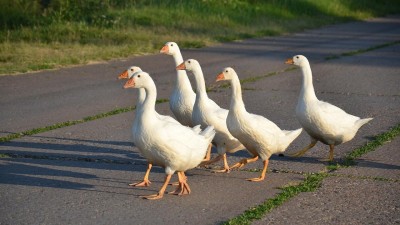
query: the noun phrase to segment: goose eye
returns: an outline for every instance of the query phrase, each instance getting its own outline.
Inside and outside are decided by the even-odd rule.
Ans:
[[[224,71],[227,73],[228,73],[228,70]]]
[[[192,61],[188,61],[189,65],[191,62]]]
[[[140,76],[142,75],[138,75],[138,78],[142,77]]]
[[[132,73],[134,70],[135,69],[131,69]]]
[[[300,56],[296,56],[297,60],[299,57]]]
[[[173,46],[173,44],[170,44],[170,46]]]

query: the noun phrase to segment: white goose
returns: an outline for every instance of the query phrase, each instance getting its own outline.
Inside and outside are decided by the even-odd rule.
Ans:
[[[166,177],[163,185],[157,194],[146,196],[143,198],[150,199],[158,199],[163,197],[166,188],[173,173],[177,170],[180,185],[177,190],[172,193],[179,194],[190,194],[190,189],[183,171],[191,169],[200,164],[206,153],[208,146],[211,142],[215,134],[213,127],[209,126],[199,134],[192,129],[175,122],[159,118],[155,109],[157,91],[154,83],[148,73],[144,72],[139,72],[127,81],[123,88],[144,88],[146,92],[146,97],[140,111],[136,112],[137,123],[133,126],[134,142],[145,154],[151,158],[151,162],[165,168]]]
[[[208,98],[203,73],[200,65],[198,61],[193,59],[188,59],[177,67],[178,70],[183,70],[185,69],[192,72],[195,78],[196,84],[196,100],[194,105],[192,119],[194,124],[199,124],[203,126],[207,126],[211,125],[215,127],[216,133],[213,141],[217,148],[219,156],[207,162],[204,162],[202,165],[210,164],[223,159],[224,163],[224,169],[215,171],[216,172],[230,172],[226,157],[226,152],[232,153],[245,148],[238,139],[231,135],[227,128],[226,119],[228,115],[228,110],[224,109],[219,106],[212,100]]]
[[[291,142],[300,135],[302,128],[292,131],[282,130],[274,123],[262,116],[249,113],[246,111],[244,103],[242,99],[242,93],[240,81],[234,69],[229,67],[224,69],[222,73],[217,76],[216,81],[225,80],[229,80],[232,86],[232,94],[229,112],[227,119],[227,126],[231,134],[239,140],[254,157],[250,159],[245,159],[233,166],[240,168],[250,161],[255,161],[260,157],[263,161],[264,166],[259,178],[246,179],[250,181],[260,181],[264,180],[270,156],[276,154],[284,152]]]
[[[296,109],[296,116],[301,125],[311,138],[311,143],[306,147],[291,156],[300,156],[313,147],[319,141],[330,146],[329,161],[333,161],[333,156],[334,146],[348,141],[353,138],[360,127],[374,118],[359,119],[361,118],[349,114],[337,107],[329,103],[318,100],[315,94],[312,79],[312,74],[309,62],[305,56],[297,55],[292,58],[287,59],[285,63],[288,64],[293,64],[300,67],[303,75],[303,81]]]
[[[189,80],[187,76],[186,71],[182,70],[177,70],[177,76],[175,84],[172,92],[169,99],[170,109],[173,113],[176,119],[182,124],[191,127],[195,126],[192,121],[192,115],[194,103],[195,103],[196,95],[193,90]],[[161,53],[173,56],[175,62],[175,66],[177,66],[183,62],[183,58],[178,45],[174,42],[167,42],[162,48],[159,53]],[[210,145],[206,155],[204,161],[210,160],[211,149],[212,145]]]
[[[143,181],[129,184],[129,186],[149,186],[151,183],[149,179],[149,175],[152,167],[152,156],[148,154],[144,154],[142,150],[140,149],[139,149],[148,162],[147,168]],[[117,79],[129,79],[133,77],[133,75],[139,72],[143,72],[141,68],[137,66],[131,66],[126,70],[119,75]],[[137,98],[135,111],[137,112],[141,110],[144,101],[146,96],[146,93],[144,88],[138,88],[138,96]],[[166,120],[175,123],[180,123],[171,117],[162,115],[161,115],[157,113],[156,112],[156,116],[160,119]],[[132,126],[132,135],[134,136],[136,135],[133,128],[135,127],[138,122],[137,116],[135,116],[135,119]],[[196,126],[191,129],[200,134],[201,130],[200,126]]]
[[[169,100],[170,108],[174,115],[181,124],[188,126],[193,126],[192,121],[192,116],[193,106],[195,101],[196,95],[193,90],[190,83],[185,71],[177,70],[177,78],[172,92]],[[183,62],[183,58],[178,45],[174,42],[167,42],[159,52],[162,53],[173,56],[175,63],[175,67]]]

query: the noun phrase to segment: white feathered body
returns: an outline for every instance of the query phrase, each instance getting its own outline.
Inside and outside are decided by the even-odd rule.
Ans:
[[[373,118],[361,119],[356,116],[350,115],[343,110],[329,103],[317,100],[311,101],[307,101],[300,97],[296,109],[296,115],[299,122],[307,133],[313,138],[320,141],[325,144],[330,145],[337,145],[349,141],[353,138],[360,127],[371,120]]]
[[[293,131],[282,130],[275,124],[264,117],[246,112],[245,110],[233,110],[231,109],[228,114],[227,123],[230,133],[240,141],[246,148],[250,152],[255,156],[260,156],[264,160],[269,159],[270,155],[284,152],[289,145],[295,138],[299,136],[302,130],[301,128]]]
[[[135,111],[137,112],[142,110],[142,106],[144,101],[146,97],[146,92],[144,88],[139,88],[138,91],[138,96],[137,100],[136,109]],[[180,122],[169,116],[158,114],[156,111],[156,115],[158,119],[168,121],[174,123],[180,124]],[[135,124],[139,122],[136,119],[136,115],[132,126],[132,134],[135,135],[136,135],[136,131],[133,130],[133,129],[136,125]],[[201,131],[201,130],[200,126],[196,126],[190,129],[194,130],[196,133],[200,133]]]
[[[191,87],[190,83],[188,79],[185,71],[180,71],[179,69],[177,76],[177,82],[174,87],[169,100],[170,109],[176,118],[182,125],[189,126],[193,126],[192,120],[192,116],[193,108],[196,96]],[[179,74],[183,72],[185,74]]]
[[[198,97],[194,106],[193,111],[192,119],[194,124],[201,124],[203,127],[208,126],[213,126],[216,132],[213,142],[217,146],[217,150],[219,154],[223,154],[226,152],[233,153],[239,150],[245,149],[241,142],[231,134],[227,128],[226,119],[228,115],[228,110],[219,107],[215,102],[208,98],[200,99],[202,97]]]
[[[144,116],[137,125],[136,129],[135,142],[138,146],[139,149],[143,149],[148,154],[151,159],[153,164],[160,166],[165,167],[167,174],[171,174],[177,171],[185,171],[193,168],[200,164],[206,153],[208,146],[215,134],[213,130],[209,127],[203,132],[199,134],[190,128],[153,117]]]
[[[133,137],[135,144],[146,159],[153,164],[164,167],[167,174],[172,174],[176,171],[185,171],[193,168],[201,163],[214,136],[215,132],[212,126],[208,127],[201,133],[199,126],[193,128],[187,127],[182,125],[171,117],[159,115],[155,110],[156,92],[156,88],[154,82],[147,73],[140,73],[141,77],[134,76],[138,83],[146,89],[146,99],[136,114],[132,129]]]

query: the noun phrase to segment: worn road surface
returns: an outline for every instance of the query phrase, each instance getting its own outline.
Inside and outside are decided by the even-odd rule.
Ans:
[[[163,182],[164,170],[155,166],[150,175],[151,187],[128,187],[128,183],[141,180],[147,165],[132,143],[130,130],[134,115],[132,111],[0,143],[0,224],[220,224],[279,194],[281,187],[298,184],[304,180],[304,174],[323,171],[328,164],[320,160],[327,157],[329,148],[321,143],[300,158],[272,156],[266,181],[256,183],[249,182],[244,179],[260,175],[247,169],[263,168],[260,161],[228,174],[216,174],[207,169],[194,169],[186,173],[193,193],[183,197],[168,195],[157,201],[142,200],[139,196],[156,193]],[[229,106],[231,90],[214,84],[215,76],[226,66],[233,66],[241,79],[249,78],[243,85],[243,98],[248,111],[265,116],[283,129],[295,129],[300,127],[294,113],[301,82],[300,69],[284,71],[289,67],[283,61],[296,54],[306,55],[311,64],[317,97],[362,118],[375,117],[370,123],[362,127],[352,141],[339,146],[335,149],[335,159],[339,159],[400,123],[400,16],[389,16],[362,21],[335,25],[285,36],[252,39],[193,50],[182,50],[184,59],[195,58],[201,63],[208,87],[214,87],[208,96],[225,108]],[[157,54],[98,64],[13,76],[0,76],[0,137],[71,120],[77,120],[123,107],[136,105],[136,89],[122,90],[123,82],[116,80],[117,75],[131,65],[137,65],[152,75],[158,88],[158,98],[169,98],[175,78],[174,62],[171,56]],[[392,141],[359,158],[356,165],[331,172],[316,191],[301,193],[273,210],[253,224],[400,224],[400,136]],[[309,137],[303,132],[286,151],[293,152],[308,144]],[[245,150],[228,156],[230,164],[249,156]],[[155,105],[159,113],[172,115],[167,102]]]

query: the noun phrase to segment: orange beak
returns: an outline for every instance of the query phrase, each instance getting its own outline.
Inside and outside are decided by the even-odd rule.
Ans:
[[[128,77],[128,71],[127,70],[123,72],[118,76],[118,79],[127,79]]]
[[[294,62],[292,58],[290,58],[286,60],[285,63],[286,64],[294,64]]]
[[[175,68],[178,70],[185,70],[186,68],[185,63],[183,62]]]
[[[131,78],[127,81],[123,87],[123,88],[127,89],[125,88],[131,88],[135,87],[135,82],[133,77]]]
[[[225,79],[224,75],[225,74],[221,73],[217,75],[216,80],[216,81],[220,81]]]
[[[160,53],[168,54],[167,53],[169,52],[169,48],[168,45],[164,45],[160,51]]]

